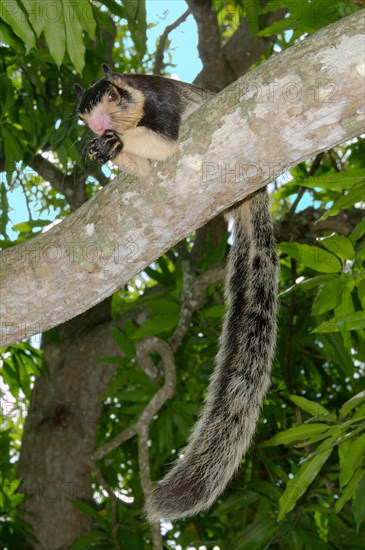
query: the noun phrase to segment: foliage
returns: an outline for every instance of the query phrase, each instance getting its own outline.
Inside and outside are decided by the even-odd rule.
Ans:
[[[365,396],[363,388],[365,353],[364,309],[365,303],[364,261],[365,257],[365,220],[356,223],[364,182],[364,142],[355,140],[325,154],[313,174],[311,170],[313,159],[302,163],[276,183],[272,195],[273,215],[277,224],[291,216],[291,206],[300,192],[302,197],[298,210],[313,204],[329,227],[303,240],[291,237],[278,245],[281,259],[279,333],[272,385],[259,422],[255,445],[243,460],[242,468],[211,511],[165,526],[165,548],[197,546],[258,550],[264,548],[306,549],[311,548],[362,548],[364,539],[365,489],[364,449],[365,445]],[[144,1],[58,2],[61,14],[54,22],[38,14],[52,3],[14,0],[5,2],[0,12],[2,18],[0,83],[1,87],[0,163],[6,175],[1,179],[1,247],[12,246],[39,233],[52,216],[66,217],[71,209],[60,189],[56,189],[29,168],[35,155],[42,151],[65,176],[79,165],[88,166],[83,154],[84,140],[78,141],[81,131],[73,115],[76,102],[71,87],[76,80],[93,81],[103,60],[116,59],[123,71],[148,70],[152,56],[146,52],[146,15]],[[118,365],[109,389],[101,398],[104,404],[95,446],[102,445],[134,422],[163,382],[151,380],[135,363],[136,342],[152,334],[168,340],[178,324],[182,301],[182,264],[179,250],[161,258],[113,298],[114,318],[143,306],[148,312],[148,320],[142,325],[127,321],[123,331],[114,330],[114,336],[126,357],[109,359]],[[150,460],[153,479],[160,479],[165,466],[183,445],[195,420],[213,367],[224,307],[221,286],[214,283],[206,288],[203,307],[195,312],[181,346],[175,353],[178,394],[167,402],[150,428]],[[22,548],[31,536],[19,505],[24,498],[17,492],[18,482],[16,471],[24,420],[34,379],[42,367],[42,353],[26,342],[2,349],[0,358],[2,421],[1,448],[0,544],[5,548]],[[117,520],[119,545],[132,550],[147,547],[151,537],[148,525],[140,519],[143,508],[136,441],[134,437],[97,463],[103,477],[118,497],[116,511],[94,478],[94,505],[78,502],[74,505],[95,520],[95,528],[73,545],[73,549],[115,547],[114,525]],[[259,1],[215,1],[223,41],[229,40],[243,15],[249,19],[251,33],[267,37],[277,32],[275,47],[283,49],[304,35],[357,9],[354,2],[269,1],[263,8]],[[10,239],[8,195],[20,188],[27,199],[29,218],[12,228],[17,237]],[[200,274],[225,261],[226,242],[216,249],[208,246],[196,269]],[[263,15],[275,8],[288,8],[288,17],[268,27],[262,26]],[[345,210],[352,229],[345,235],[328,223]],[[98,176],[87,178],[88,196],[97,190]],[[185,252],[192,253],[194,237],[186,241]]]

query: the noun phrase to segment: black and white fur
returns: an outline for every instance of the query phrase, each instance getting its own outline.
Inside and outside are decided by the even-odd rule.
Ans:
[[[276,247],[268,205],[267,190],[260,190],[233,210],[235,240],[229,255],[226,289],[227,310],[220,339],[220,349],[216,358],[216,366],[208,389],[207,398],[199,419],[190,437],[186,448],[180,452],[180,457],[167,475],[156,487],[147,509],[151,519],[162,517],[169,520],[190,516],[210,507],[221,493],[241,463],[242,456],[248,448],[255,431],[262,403],[270,384],[270,375],[276,336],[277,284],[277,264]]]
[[[190,516],[210,507],[221,493],[241,463],[242,456],[249,447],[255,430],[262,403],[270,384],[270,375],[276,336],[277,286],[277,263],[276,248],[266,190],[260,190],[245,200],[232,211],[235,241],[230,251],[226,287],[227,311],[223,325],[216,365],[209,387],[206,402],[185,448],[166,477],[158,483],[147,505],[147,513],[151,520],[162,518],[171,520]],[[137,164],[140,177],[148,173],[148,159],[164,160],[176,150],[181,121],[212,95],[188,84],[148,75],[118,75],[104,66],[106,77],[84,92],[78,89],[81,100],[77,113],[87,122],[100,120],[95,115],[107,112],[105,120],[110,122],[110,128],[100,125],[100,136],[91,142],[90,149],[95,159],[106,160],[111,159],[123,168],[125,164],[123,157]]]
[[[177,151],[180,123],[213,94],[197,86],[153,75],[119,74],[114,72],[106,65],[102,65],[106,76],[85,91],[79,85],[75,86],[80,102],[77,113],[99,137],[91,141],[89,151],[94,160],[106,161],[111,160],[119,167],[140,177],[147,176],[150,170],[148,160],[165,160]]]

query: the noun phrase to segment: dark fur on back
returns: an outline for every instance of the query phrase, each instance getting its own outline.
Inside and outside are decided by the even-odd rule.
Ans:
[[[175,141],[178,140],[180,124],[184,107],[181,97],[172,81],[161,77],[150,75],[122,75],[126,83],[142,92],[145,98],[144,109],[144,114],[138,125],[146,127]]]

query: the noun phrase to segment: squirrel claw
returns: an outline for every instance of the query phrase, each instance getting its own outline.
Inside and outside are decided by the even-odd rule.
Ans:
[[[123,143],[118,135],[112,130],[106,130],[101,136],[92,140],[89,145],[89,152],[92,157],[94,161],[100,161],[104,163],[115,158],[121,151],[123,147]]]

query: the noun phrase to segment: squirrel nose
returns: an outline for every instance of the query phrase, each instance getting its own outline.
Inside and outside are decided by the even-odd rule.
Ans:
[[[88,124],[89,125],[93,132],[99,135],[103,134],[105,131],[111,127],[111,121],[109,116],[105,113],[94,113],[96,114],[91,114],[88,121],[87,120]]]

